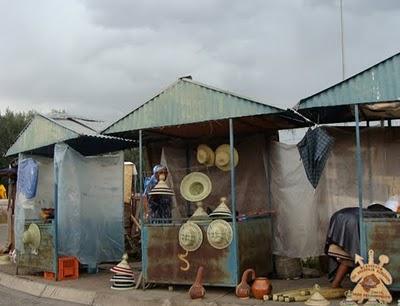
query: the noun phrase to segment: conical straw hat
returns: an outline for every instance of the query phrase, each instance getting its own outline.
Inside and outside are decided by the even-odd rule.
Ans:
[[[315,306],[325,306],[330,304],[330,302],[321,295],[319,291],[315,291],[311,296],[305,303],[306,305]]]
[[[220,203],[216,208],[210,215],[211,216],[221,215],[232,216],[232,213],[227,204],[227,198],[225,197],[221,197],[220,199]]]
[[[121,262],[109,270],[117,274],[124,275],[133,276],[133,272],[128,262],[127,263],[128,255],[125,253],[122,258]]]
[[[215,152],[215,166],[224,171],[229,171],[230,169],[230,145],[228,144],[223,144],[218,147]],[[239,156],[237,151],[234,147],[234,166],[236,167],[238,163],[239,159]]]
[[[152,195],[168,195],[173,196],[174,194],[173,190],[166,184],[165,180],[165,176],[164,174],[160,174],[158,183],[152,189],[149,193],[150,197]]]
[[[223,220],[217,219],[219,220],[215,220],[210,223],[207,229],[207,235],[208,241],[212,247],[216,248],[217,249],[223,249],[227,247],[231,244],[233,237],[233,233],[232,228],[230,224],[224,220]]]
[[[197,207],[197,208],[191,217],[192,218],[208,218],[208,214],[206,212],[203,207],[203,203],[199,201],[199,202],[196,203]]]
[[[191,202],[196,202],[201,201],[207,197],[211,192],[212,186],[211,181],[207,175],[203,173],[199,172],[192,172],[185,176],[181,181],[180,190],[182,197]]]
[[[197,148],[197,155],[196,153],[197,161],[201,164],[203,164],[207,166],[213,166],[215,161],[215,154],[213,150],[208,146],[204,144],[200,144]]]

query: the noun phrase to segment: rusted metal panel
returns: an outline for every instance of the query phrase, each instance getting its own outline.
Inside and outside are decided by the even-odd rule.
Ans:
[[[185,258],[189,263],[189,269],[184,272],[181,268],[186,266],[185,262],[179,259],[178,255],[187,253],[180,246],[178,240],[178,234],[180,225],[147,225],[143,227],[143,239],[144,247],[143,266],[145,278],[148,282],[175,284],[191,284],[194,282],[197,270],[200,265],[204,266],[204,282],[206,285],[235,286],[237,283],[237,263],[235,259],[234,242],[228,248],[220,250],[214,248],[208,243],[206,233],[207,225],[201,225],[203,233],[203,242],[199,249],[193,252],[189,252]]]
[[[23,254],[18,252],[17,255],[17,266],[20,267],[29,268],[33,270],[40,271],[55,272],[54,255],[55,248],[54,243],[54,224],[50,223],[34,222],[39,227],[41,235],[41,239],[40,244],[37,255],[31,254],[29,247],[28,247]],[[29,225],[33,222],[26,222],[25,226],[25,230],[27,230]]]
[[[379,255],[384,254],[389,256],[390,261],[388,265],[385,265],[386,269],[391,273],[393,280],[393,284],[389,287],[393,290],[400,290],[400,219],[365,219],[364,223],[366,231],[367,250],[372,249],[375,251],[375,261],[377,261]]]
[[[272,252],[271,218],[267,217],[257,218],[245,220],[238,223],[239,249],[240,275],[245,270],[249,268],[253,268],[258,276],[266,276],[273,271]]]

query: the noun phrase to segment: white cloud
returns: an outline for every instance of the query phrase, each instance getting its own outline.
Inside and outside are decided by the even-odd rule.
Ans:
[[[339,0],[316,0],[248,1],[232,0],[180,1],[81,0],[0,1],[0,10],[5,13],[0,20],[0,109],[26,110],[35,109],[44,112],[54,109],[62,109],[78,114],[112,120],[131,110],[183,75],[190,74],[197,80],[283,107],[292,106],[301,98],[333,84],[341,79],[340,61]],[[397,52],[400,35],[400,2],[392,0],[380,1],[344,1],[346,71],[349,76]]]

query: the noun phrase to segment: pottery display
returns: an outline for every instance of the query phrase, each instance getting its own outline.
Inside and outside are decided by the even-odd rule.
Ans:
[[[251,289],[253,296],[257,299],[263,299],[264,294],[265,295],[269,295],[271,293],[272,289],[271,283],[270,282],[268,278],[264,277],[257,277],[254,281],[251,287]]]
[[[254,280],[255,278],[255,271],[252,269],[248,269],[244,271],[242,276],[241,281],[236,287],[235,292],[236,296],[242,299],[247,299],[249,298],[251,289],[248,283],[249,275],[251,275],[251,280]]]
[[[194,284],[190,287],[189,292],[191,299],[200,299],[204,297],[205,293],[205,289],[202,285],[203,279],[203,274],[204,270],[203,266],[200,266],[197,271],[196,278]]]

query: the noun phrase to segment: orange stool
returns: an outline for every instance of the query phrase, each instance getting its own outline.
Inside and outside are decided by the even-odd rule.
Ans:
[[[66,256],[61,256],[58,260],[58,280],[66,280],[77,279],[79,276],[79,262],[76,257]],[[44,279],[49,280],[55,280],[55,273],[51,272],[44,272]]]
[[[77,258],[76,257],[68,256],[60,256],[58,260],[58,267],[59,271],[58,272],[58,280],[64,280],[77,279],[79,276],[79,262]]]

